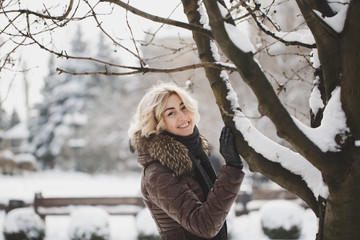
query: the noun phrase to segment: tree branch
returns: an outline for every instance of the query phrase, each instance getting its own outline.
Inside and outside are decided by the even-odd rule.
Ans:
[[[257,152],[246,144],[241,142],[245,142],[245,140],[241,139],[240,148],[246,150],[241,152],[241,155],[247,162],[251,171],[263,173],[262,174],[266,177],[274,181],[282,187],[295,194],[305,201],[315,214],[317,216],[320,214],[319,209],[317,201],[313,193],[308,186],[301,176],[296,175],[283,167],[278,163],[270,161]],[[239,138],[243,138],[240,135]]]
[[[142,60],[140,56],[132,51],[128,48],[121,44],[117,41],[106,31],[105,30],[102,26],[102,25],[98,19],[97,14],[95,14],[95,10],[94,9],[87,0],[84,0],[87,5],[88,5],[91,10],[93,14],[93,17],[97,24],[97,25],[100,29],[115,45],[120,47],[131,54],[132,55],[138,59],[139,59],[140,62],[142,62]]]
[[[151,73],[171,73],[185,71],[194,69],[199,68],[214,68],[224,70],[237,71],[237,69],[228,65],[224,65],[218,62],[208,62],[206,63],[202,63],[184,66],[175,68],[163,69],[153,68],[141,67],[123,66],[117,65],[117,68],[118,67],[135,70],[136,71],[118,73],[120,72],[110,72],[106,70],[107,71],[99,72],[101,71],[95,72],[74,72],[59,68],[55,69],[60,73],[58,74],[65,73],[73,75],[115,75],[119,76],[124,75],[128,75]],[[102,62],[100,61],[92,58],[91,61]],[[91,59],[86,59],[86,60],[90,60]]]
[[[295,147],[297,151],[321,171],[325,169],[329,169],[331,164],[326,158],[324,153],[311,141],[306,137],[304,133],[300,131],[287,111],[281,103],[268,80],[259,66],[256,61],[254,61],[252,53],[246,53],[239,49],[230,39],[225,29],[224,21],[216,1],[206,0],[204,1],[208,14],[212,17],[209,17],[210,21],[210,25],[213,32],[214,37],[225,55],[233,62],[238,69],[243,79],[250,87],[257,97],[259,104],[259,112],[269,117],[276,127],[278,135],[291,143]]]
[[[227,80],[224,80],[224,74],[221,70],[212,68],[204,68],[207,77],[214,94],[218,106],[225,124],[233,129],[236,134],[236,146],[240,154],[246,159],[252,171],[258,171],[278,183],[283,187],[288,190],[295,193],[303,199],[314,211],[316,213],[318,212],[317,207],[316,200],[312,192],[300,176],[294,174],[284,168],[278,163],[272,162],[265,158],[248,145],[243,136],[235,127],[235,124],[233,119],[234,113],[230,101],[227,97],[229,91],[226,85]],[[193,32],[193,36],[198,48],[200,58],[202,62],[215,62],[214,55],[215,53],[211,49],[212,40],[196,32]],[[200,15],[198,9],[197,1],[195,0],[190,1],[186,0],[182,0],[185,13],[188,17],[188,21],[199,24]]]
[[[39,18],[56,20],[59,21],[65,20],[70,13],[72,9],[74,1],[75,0],[70,0],[69,6],[67,8],[63,15],[59,16],[52,16],[49,14],[47,15],[36,12],[30,10],[24,9],[14,10],[6,11],[6,13],[17,13],[29,15],[33,15],[39,17]],[[1,7],[2,9],[2,5],[1,3]]]
[[[137,15],[155,22],[163,23],[174,26],[182,28],[193,31],[196,31],[209,37],[212,37],[211,31],[210,31],[199,26],[197,26],[193,24],[189,24],[178,21],[160,17],[152,15],[148,13],[144,12],[125,3],[120,0],[100,0],[100,2],[106,2],[113,3]]]
[[[341,66],[339,57],[341,54],[339,34],[336,32],[329,26],[316,14],[315,15],[314,9],[319,10],[322,14],[326,16],[331,15],[327,1],[321,0],[296,0],[299,7],[308,26],[313,34],[315,39],[320,61],[322,65],[321,68],[323,72],[325,92],[326,96],[325,95],[326,102],[330,99],[332,91],[340,84],[339,76],[341,72]]]
[[[308,48],[316,48],[316,44],[307,44],[302,42],[296,41],[288,41],[283,38],[278,36],[273,32],[271,31],[258,20],[256,15],[254,12],[254,10],[259,10],[257,9],[251,9],[251,7],[245,1],[241,1],[242,6],[247,10],[257,25],[261,31],[275,39],[285,44],[286,45],[293,45],[300,46]],[[258,4],[257,7],[259,7]]]

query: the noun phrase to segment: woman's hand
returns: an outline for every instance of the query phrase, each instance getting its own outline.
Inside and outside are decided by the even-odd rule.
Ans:
[[[239,155],[235,147],[234,142],[234,136],[230,128],[226,126],[222,129],[221,135],[219,140],[220,142],[220,152],[223,157],[224,158],[227,165],[242,169],[243,165]]]

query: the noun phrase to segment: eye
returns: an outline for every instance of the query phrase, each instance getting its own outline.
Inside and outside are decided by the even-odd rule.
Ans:
[[[170,112],[166,115],[169,117],[174,115],[174,112]]]
[[[185,105],[183,105],[181,109],[182,110],[183,110],[187,109]]]

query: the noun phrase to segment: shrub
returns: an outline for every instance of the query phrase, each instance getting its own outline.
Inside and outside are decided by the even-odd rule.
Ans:
[[[6,240],[43,240],[45,235],[45,224],[43,220],[36,214],[32,208],[18,208],[12,210],[6,215],[4,223],[4,236]]]
[[[70,217],[69,236],[71,240],[110,240],[109,217],[108,213],[104,210],[100,208],[96,207],[92,207],[82,207],[78,208],[71,213]]]
[[[154,221],[151,215],[149,209],[145,208],[139,212],[136,217],[136,227],[138,234],[137,239],[140,240],[161,240],[161,238],[159,234]]]
[[[304,209],[298,205],[292,202],[284,200],[275,200],[267,203],[260,209],[261,217],[261,222],[262,228],[265,234],[271,239],[297,239],[300,237],[302,228],[302,218],[304,213]]]

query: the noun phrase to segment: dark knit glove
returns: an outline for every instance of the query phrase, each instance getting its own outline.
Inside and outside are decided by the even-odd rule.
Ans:
[[[235,147],[234,142],[234,136],[230,128],[226,126],[222,129],[221,135],[219,140],[220,142],[220,152],[223,157],[224,158],[227,165],[242,169],[243,165],[239,155]]]

